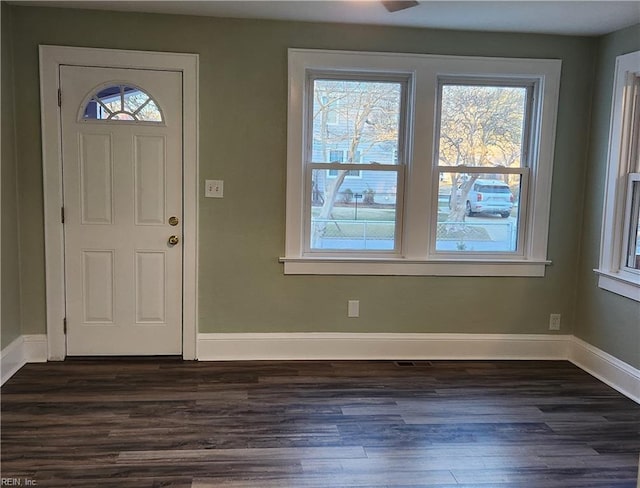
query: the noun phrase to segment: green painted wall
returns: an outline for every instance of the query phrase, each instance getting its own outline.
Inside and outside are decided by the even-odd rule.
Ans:
[[[572,333],[577,264],[584,165],[596,40],[591,38],[537,35],[484,33],[349,25],[243,20],[88,11],[14,6],[14,50],[16,81],[21,93],[20,109],[16,115],[18,132],[20,216],[24,223],[21,235],[22,262],[23,326],[24,333],[42,333],[45,329],[41,150],[38,90],[38,44],[49,44],[199,53],[200,57],[200,177],[225,180],[225,199],[200,199],[200,246],[199,324],[200,332],[293,331],[547,333],[549,312],[563,314],[562,333]],[[285,276],[278,258],[284,251],[287,79],[287,51],[289,47],[520,57],[559,58],[563,60],[548,256],[554,261],[543,278],[353,277],[311,276]],[[345,318],[348,298],[360,299],[360,319]]]
[[[4,348],[21,334],[19,282],[18,217],[16,182],[15,133],[13,75],[11,52],[11,13],[6,4],[2,2],[1,7],[1,117],[1,201],[1,231],[2,235],[1,256],[1,301],[0,348]]]
[[[578,274],[579,291],[575,327],[575,334],[582,339],[640,369],[640,303],[598,288],[597,279],[593,269],[598,267],[602,216],[614,73],[616,56],[640,49],[640,24],[603,37],[599,44],[595,77],[589,156],[585,183],[584,218],[581,246],[581,257]]]

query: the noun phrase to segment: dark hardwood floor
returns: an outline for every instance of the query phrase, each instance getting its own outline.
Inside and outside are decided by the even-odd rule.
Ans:
[[[417,487],[636,488],[640,447],[640,406],[569,363],[561,361],[440,361],[404,366],[389,362],[266,362],[202,363],[171,360],[74,361],[27,365],[1,388],[1,477],[18,478],[24,487],[33,481],[37,487],[131,487],[254,488]]]

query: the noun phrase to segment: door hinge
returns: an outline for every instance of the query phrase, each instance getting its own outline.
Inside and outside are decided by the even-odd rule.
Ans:
[[[61,207],[61,223],[65,224],[65,212],[64,207]]]
[[[63,328],[64,334],[67,334],[67,321],[66,316],[63,320]]]
[[[62,97],[61,93],[61,89],[58,89],[57,96],[58,94],[58,106],[61,107]]]

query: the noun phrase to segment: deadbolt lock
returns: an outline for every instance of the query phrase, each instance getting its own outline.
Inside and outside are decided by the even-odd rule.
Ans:
[[[173,226],[177,226],[179,222],[179,221],[178,217],[174,216],[171,216],[168,221],[169,225]]]

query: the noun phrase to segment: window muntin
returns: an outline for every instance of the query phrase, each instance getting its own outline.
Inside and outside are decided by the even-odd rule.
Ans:
[[[521,219],[525,214],[526,201],[520,198],[521,193],[526,193],[528,160],[532,110],[532,95],[535,89],[535,82],[500,79],[481,81],[461,79],[440,79],[438,94],[437,161],[438,200],[431,240],[436,253],[521,253],[523,237]]]
[[[310,119],[308,123],[308,143],[309,153],[306,157],[307,174],[310,181],[308,185],[305,249],[307,253],[332,253],[336,251],[344,253],[398,253],[400,248],[401,225],[398,218],[399,198],[398,194],[399,182],[404,176],[403,167],[393,155],[401,153],[405,132],[406,77],[384,77],[379,75],[315,73],[309,74],[308,98]],[[331,112],[338,112],[334,120],[330,116]]]
[[[82,120],[134,121],[162,123],[163,119],[160,108],[153,98],[143,90],[137,87],[125,84],[120,84],[104,87],[95,92],[85,105],[82,116]]]

